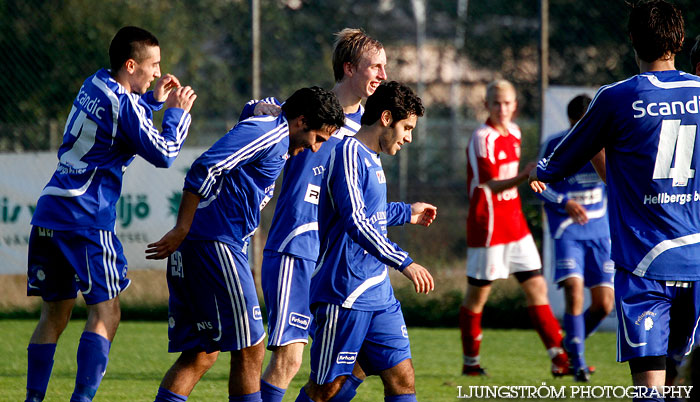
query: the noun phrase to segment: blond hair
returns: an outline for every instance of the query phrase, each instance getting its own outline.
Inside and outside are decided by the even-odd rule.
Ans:
[[[486,95],[485,99],[487,103],[492,99],[496,92],[507,90],[511,90],[515,94],[517,99],[517,94],[516,90],[514,86],[511,82],[504,79],[497,79],[488,84],[486,88]]]

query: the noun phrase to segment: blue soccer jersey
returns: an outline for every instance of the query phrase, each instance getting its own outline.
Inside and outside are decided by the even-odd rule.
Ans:
[[[605,238],[610,238],[607,210],[607,195],[605,186],[590,162],[573,175],[555,183],[550,183],[547,188],[540,196],[544,201],[544,206],[552,239],[583,240]],[[569,200],[575,201],[587,211],[588,221],[585,225],[576,224],[566,211],[565,206]],[[542,148],[542,157],[550,155],[566,133],[566,131],[550,137]]]
[[[606,150],[606,169],[612,249],[611,257],[619,267],[649,279],[693,281],[700,280],[700,181],[695,174],[700,153],[694,151],[697,141],[700,118],[700,77],[672,70],[643,73],[620,82],[602,87],[596,95],[584,116],[564,138],[549,157],[540,161],[537,170],[538,178],[545,182],[556,182],[574,174],[602,148]]]
[[[276,181],[288,157],[289,129],[287,120],[283,112],[278,117],[268,116],[252,117],[240,122],[194,162],[186,177],[184,189],[202,197],[187,238],[195,240],[214,240],[244,248],[247,244],[247,239],[255,232],[260,220],[260,212],[272,197]]]
[[[413,261],[408,254],[387,238],[387,226],[400,225],[409,222],[411,214],[410,205],[402,203],[386,203],[386,180],[379,156],[354,137],[346,137],[332,150],[321,187],[318,218],[321,243],[319,259],[311,280],[310,303],[328,303],[359,310],[374,311],[385,309],[394,304],[395,299],[388,275],[387,266],[402,270]]]
[[[130,93],[112,78],[108,70],[101,69],[84,82],[74,102],[66,123],[62,143],[58,152],[58,167],[49,182],[42,192],[32,219],[33,225],[56,230],[95,229],[113,231],[116,219],[116,204],[120,198],[123,173],[136,154],[158,167],[169,167],[176,158],[186,138],[191,120],[190,114],[179,108],[169,108],[164,113],[161,134],[155,127],[152,121],[153,112],[162,108],[163,103],[155,100],[152,91],[142,95]]]

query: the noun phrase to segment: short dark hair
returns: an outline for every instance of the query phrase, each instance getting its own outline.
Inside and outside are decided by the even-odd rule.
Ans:
[[[397,122],[405,119],[411,115],[422,116],[425,110],[421,100],[413,91],[410,87],[401,83],[395,81],[383,82],[372,95],[368,97],[365,107],[365,111],[361,118],[361,125],[372,125],[378,120],[383,112],[387,110],[391,112],[393,121],[392,126]]]
[[[344,77],[344,63],[349,62],[352,66],[357,66],[363,54],[371,50],[378,51],[383,48],[382,43],[377,40],[370,37],[361,29],[346,28],[336,33],[335,32],[336,39],[332,56],[332,63],[335,82],[340,82]]]
[[[628,27],[634,49],[641,60],[649,63],[664,57],[667,53],[676,54],[682,50],[684,38],[684,20],[680,10],[673,5],[663,0],[641,1],[631,5]]]
[[[592,100],[588,95],[584,94],[580,94],[572,99],[568,104],[567,109],[567,115],[570,120],[575,122],[581,119],[587,110],[589,105]]]
[[[695,74],[698,63],[700,63],[700,36],[699,34],[696,38],[696,42],[691,50],[690,54],[691,68],[691,73]]]
[[[304,121],[310,130],[317,130],[327,125],[339,128],[345,125],[345,116],[342,108],[335,94],[317,86],[307,88],[302,88],[294,92],[285,102],[282,106],[282,109],[288,119],[293,119],[300,116],[304,116]]]
[[[109,49],[110,65],[113,74],[116,74],[122,67],[127,60],[133,59],[140,63],[144,58],[144,49],[148,46],[159,46],[158,40],[153,34],[146,30],[135,26],[125,26],[118,31],[112,40]]]

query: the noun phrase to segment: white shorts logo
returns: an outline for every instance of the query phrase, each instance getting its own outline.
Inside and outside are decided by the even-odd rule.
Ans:
[[[261,310],[259,306],[254,306],[253,309],[253,319],[256,320],[260,320],[262,319]]]
[[[307,189],[305,196],[304,201],[317,205],[319,204],[320,192],[320,186],[314,185],[309,183]]]
[[[404,338],[408,338],[408,334],[406,325],[402,325],[401,328],[402,335]]]
[[[289,325],[296,327],[297,327],[303,330],[307,330],[309,326],[310,322],[310,317],[306,316],[297,313],[291,312],[289,318]]]
[[[340,352],[337,357],[336,363],[339,364],[354,364],[356,360],[357,356],[357,352]]]

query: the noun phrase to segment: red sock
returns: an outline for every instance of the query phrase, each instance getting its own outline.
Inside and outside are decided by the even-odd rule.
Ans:
[[[482,337],[481,322],[482,313],[474,313],[470,311],[465,307],[461,305],[459,313],[459,324],[461,332],[463,351],[466,365],[479,365],[479,351]]]
[[[562,347],[562,339],[561,329],[557,319],[555,318],[549,305],[544,305],[528,306],[528,311],[533,325],[538,333],[548,352],[550,357],[555,364],[562,365],[568,364],[568,357]]]

